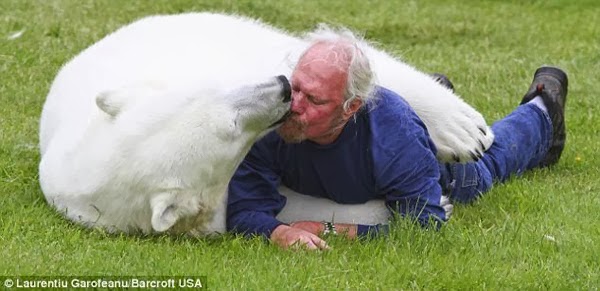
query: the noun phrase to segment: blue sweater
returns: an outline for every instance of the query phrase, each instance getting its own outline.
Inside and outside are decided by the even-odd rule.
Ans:
[[[436,149],[428,134],[425,126],[416,114],[402,98],[393,92],[384,88],[377,88],[376,101],[362,108],[346,125],[337,140],[333,144],[321,145],[308,141],[297,144],[287,144],[273,131],[254,144],[230,182],[227,215],[227,229],[248,235],[257,234],[268,237],[275,228],[283,223],[275,218],[285,205],[287,199],[276,190],[280,183],[299,193],[319,197],[324,197],[342,204],[358,204],[374,199],[385,199],[387,206],[398,214],[415,218],[423,225],[428,225],[432,220],[437,222],[446,220],[444,211],[440,204],[441,193],[439,165],[435,157]],[[358,225],[358,236],[372,235],[378,231],[378,226]]]

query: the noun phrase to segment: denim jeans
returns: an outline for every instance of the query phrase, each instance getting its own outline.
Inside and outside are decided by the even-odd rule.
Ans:
[[[525,171],[536,167],[546,154],[550,147],[552,136],[552,126],[550,116],[534,104],[523,104],[518,107],[509,115],[493,124],[492,129],[495,135],[495,139],[491,147],[484,153],[483,158],[476,162],[462,164],[454,163],[440,164],[441,176],[441,183],[444,195],[448,195],[453,202],[469,203],[473,201],[492,188],[494,183],[502,183],[512,176],[519,176]]]

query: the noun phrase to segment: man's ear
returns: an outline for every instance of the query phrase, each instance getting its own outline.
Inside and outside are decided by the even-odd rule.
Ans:
[[[352,116],[362,107],[363,103],[363,101],[362,100],[358,98],[354,98],[350,103],[346,110],[344,110],[343,115],[344,120],[347,120]]]

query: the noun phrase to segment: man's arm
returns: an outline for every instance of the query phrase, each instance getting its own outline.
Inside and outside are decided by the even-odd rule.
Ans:
[[[285,204],[285,198],[278,193],[275,186],[278,181],[277,175],[259,159],[257,154],[253,149],[246,157],[236,171],[229,184],[228,204],[227,213],[227,228],[231,231],[247,235],[262,235],[268,238],[276,227],[283,224],[275,218],[276,213],[280,211]]]
[[[255,144],[236,171],[229,184],[229,191],[227,211],[227,230],[246,235],[261,235],[284,248],[296,245],[306,247],[310,249],[328,249],[326,242],[317,236],[299,228],[293,228],[276,219],[276,215],[285,205],[286,199],[277,190],[280,175],[277,170],[276,153],[277,145],[272,135],[268,135]]]
[[[394,156],[389,157],[377,176],[379,188],[385,194],[387,206],[395,213],[403,217],[413,218],[425,227],[433,226],[437,228],[447,219],[445,209],[441,206],[442,190],[439,183],[440,175],[439,165],[435,155],[435,149],[431,141],[425,133],[416,132],[407,135]]]
[[[429,226],[432,221],[438,228],[446,219],[445,211],[440,203],[442,191],[439,181],[440,177],[439,163],[436,158],[436,148],[428,134],[426,127],[416,114],[400,96],[384,88],[380,88],[379,93],[382,97],[379,105],[371,115],[371,122],[374,171],[374,175],[378,191],[384,195],[388,207],[397,215],[414,219],[424,226]]]

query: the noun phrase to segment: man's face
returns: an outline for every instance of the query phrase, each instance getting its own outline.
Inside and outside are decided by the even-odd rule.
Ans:
[[[327,144],[335,141],[346,121],[343,108],[344,94],[347,78],[347,66],[332,60],[331,51],[316,45],[307,52],[298,63],[291,77],[292,97],[291,114],[278,130],[281,137],[288,143],[301,141],[307,139],[320,144]]]

